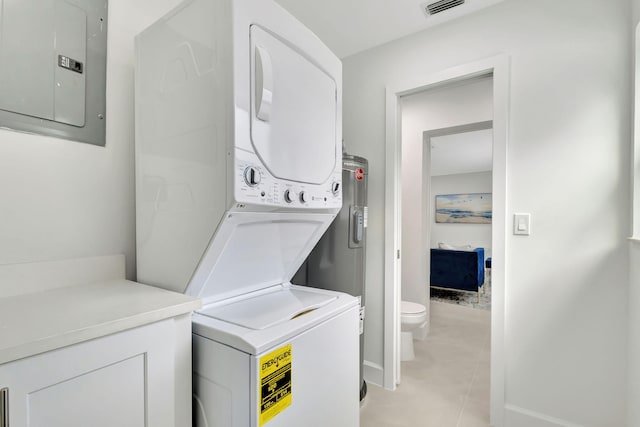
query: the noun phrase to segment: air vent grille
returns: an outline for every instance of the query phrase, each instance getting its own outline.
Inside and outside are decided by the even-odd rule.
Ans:
[[[434,15],[457,6],[459,6],[465,3],[465,0],[441,0],[436,2],[425,5],[425,12],[429,15]]]

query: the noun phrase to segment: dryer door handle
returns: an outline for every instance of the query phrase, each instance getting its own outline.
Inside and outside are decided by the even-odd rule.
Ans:
[[[255,49],[255,99],[256,117],[263,121],[269,121],[271,110],[273,94],[273,70],[271,58],[268,52],[263,48],[256,46]]]

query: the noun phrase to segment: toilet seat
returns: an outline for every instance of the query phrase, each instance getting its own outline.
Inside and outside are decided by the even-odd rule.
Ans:
[[[426,311],[418,314],[407,314],[403,313],[401,316],[401,320],[403,324],[409,324],[420,323],[426,320]]]
[[[401,301],[401,313],[404,317],[405,315],[412,316],[419,316],[426,313],[426,307],[420,304],[415,303],[407,301]]]
[[[408,327],[412,327],[416,325],[421,324],[425,322],[427,317],[426,311],[426,307],[420,304],[415,303],[406,301],[401,301],[401,325],[405,327],[404,330]]]

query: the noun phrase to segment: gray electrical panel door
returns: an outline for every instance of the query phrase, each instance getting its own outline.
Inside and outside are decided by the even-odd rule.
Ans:
[[[44,134],[99,145],[105,145],[105,108],[107,0],[0,0],[0,127],[33,133]]]

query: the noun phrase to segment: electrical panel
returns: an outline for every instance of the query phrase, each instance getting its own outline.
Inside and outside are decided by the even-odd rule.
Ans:
[[[104,146],[105,141],[106,116],[105,111],[107,23],[107,0],[0,0],[0,127],[26,132],[47,135]]]

